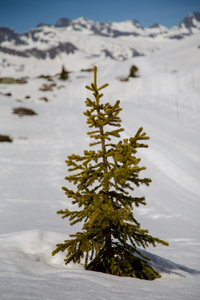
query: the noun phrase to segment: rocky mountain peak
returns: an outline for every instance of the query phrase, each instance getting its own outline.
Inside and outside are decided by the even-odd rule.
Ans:
[[[187,29],[196,28],[200,28],[200,14],[199,12],[195,12],[194,14],[191,13],[187,14],[187,16],[179,23],[179,27],[183,27],[184,25]]]
[[[63,18],[65,17],[61,18],[60,18],[55,25],[55,27],[67,27],[71,24],[71,20],[67,18]]]
[[[147,27],[150,28],[159,28],[160,26],[160,24],[158,23],[154,23],[149,26]]]
[[[14,41],[15,45],[22,45],[26,44],[22,39],[21,41],[20,34],[17,33],[13,30],[7,27],[0,27],[0,43],[5,42],[3,41],[7,41],[9,42]]]
[[[138,28],[143,29],[142,25],[141,25],[135,18],[132,22],[134,26]]]

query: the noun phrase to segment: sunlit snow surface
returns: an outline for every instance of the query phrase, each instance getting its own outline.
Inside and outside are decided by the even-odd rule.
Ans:
[[[200,64],[199,33],[180,41],[165,43],[163,47],[143,57],[138,57],[122,62],[109,61],[92,61],[98,65],[98,85],[109,82],[109,86],[104,92],[104,101],[113,103],[120,98],[123,111],[121,112],[122,124],[125,130],[121,138],[132,137],[141,125],[150,137],[149,148],[139,152],[138,156],[142,158],[141,165],[148,167],[144,174],[153,180],[149,188],[141,187],[134,192],[139,195],[146,195],[147,206],[135,209],[135,216],[143,228],[149,228],[149,233],[170,243],[169,247],[160,246],[146,249],[154,267],[161,272],[162,278],[151,282],[130,278],[123,278],[84,270],[82,265],[64,265],[64,252],[52,257],[51,253],[57,243],[62,242],[71,234],[82,228],[79,224],[71,228],[67,220],[62,220],[56,213],[57,209],[72,208],[71,202],[64,194],[60,187],[67,184],[64,179],[67,173],[65,162],[66,156],[73,153],[82,154],[89,144],[86,122],[83,112],[85,108],[84,98],[92,96],[84,87],[93,81],[93,73],[78,72],[82,67],[80,58],[72,61],[75,72],[71,72],[69,81],[61,82],[54,77],[56,85],[52,91],[44,92],[39,90],[43,83],[49,83],[44,79],[29,76],[27,85],[0,85],[0,134],[10,135],[13,139],[13,143],[0,143],[0,264],[0,299],[92,299],[200,299],[200,258],[199,254],[200,240],[200,184]],[[26,116],[22,117],[12,114],[12,109],[21,106],[30,108],[37,112],[37,116]],[[118,79],[128,75],[132,63],[139,67],[139,77],[124,83]],[[47,97],[49,102],[40,101],[39,97]],[[70,63],[67,59],[66,68],[70,69]],[[12,93],[12,97],[4,96],[8,92]],[[43,73],[43,64],[41,70],[39,75]],[[88,67],[92,66],[89,59]]]

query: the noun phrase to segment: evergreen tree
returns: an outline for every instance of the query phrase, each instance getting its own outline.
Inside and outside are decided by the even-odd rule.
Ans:
[[[62,68],[59,78],[61,80],[67,80],[69,77],[69,72],[67,71],[66,70],[64,66],[62,66]]]
[[[134,65],[132,65],[132,66],[129,73],[129,77],[134,77],[132,78],[137,77],[138,67]]]
[[[97,145],[98,150],[85,150],[84,155],[80,156],[75,154],[69,155],[66,161],[69,171],[74,173],[65,178],[68,182],[72,182],[77,187],[75,191],[63,186],[63,189],[68,197],[72,199],[72,203],[77,205],[80,209],[72,211],[68,209],[58,211],[57,213],[62,215],[62,218],[69,218],[70,225],[82,222],[82,231],[75,234],[70,235],[71,239],[65,240],[63,244],[58,244],[56,249],[51,253],[54,255],[60,251],[67,251],[65,262],[68,264],[69,262],[80,263],[81,259],[85,258],[85,268],[89,270],[99,271],[115,275],[135,277],[152,280],[160,276],[160,274],[148,266],[148,258],[141,253],[138,247],[142,246],[143,248],[160,243],[164,245],[169,245],[165,242],[148,234],[148,230],[141,229],[140,225],[134,217],[133,210],[133,206],[146,205],[145,197],[136,197],[132,195],[135,187],[139,187],[142,184],[149,185],[151,181],[149,178],[140,178],[139,173],[146,168],[139,166],[140,158],[136,157],[137,149],[149,146],[143,142],[150,138],[143,132],[143,128],[139,128],[134,137],[120,141],[116,144],[111,142],[111,138],[119,138],[122,131],[119,114],[121,110],[119,100],[113,105],[99,102],[103,95],[100,91],[109,85],[107,84],[97,88],[97,67],[94,67],[94,83],[85,87],[93,93],[94,100],[87,98],[86,103],[88,109],[84,114],[87,118],[87,123],[92,130],[87,133],[93,141],[90,145],[91,147]]]

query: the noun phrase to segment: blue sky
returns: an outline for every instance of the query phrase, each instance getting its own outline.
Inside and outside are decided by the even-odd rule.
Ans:
[[[200,0],[120,0],[40,0],[0,0],[0,26],[6,26],[11,28],[20,33],[27,31],[36,26],[41,22],[52,25],[56,23],[62,16],[71,19],[75,19],[82,16],[91,20],[104,22],[111,21],[117,21],[117,22],[129,19],[130,20],[136,19],[140,22],[142,26],[146,27],[154,23],[159,23],[168,27],[171,27],[181,21],[186,14],[190,12],[193,13],[196,11],[200,12]]]

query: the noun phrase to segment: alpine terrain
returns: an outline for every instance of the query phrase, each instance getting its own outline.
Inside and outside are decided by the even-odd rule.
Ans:
[[[52,25],[42,23],[21,35],[8,27],[0,27],[0,184],[1,188],[0,215],[0,299],[59,299],[63,300],[80,299],[127,299],[169,299],[200,299],[200,258],[199,254],[200,240],[200,223],[199,219],[200,205],[200,79],[200,13],[196,12],[187,16],[179,23],[170,29],[156,23],[146,29],[136,20],[103,23],[81,18],[74,20],[62,18]],[[150,187],[142,186],[133,193],[139,197],[145,196],[147,205],[133,208],[134,218],[139,221],[143,229],[148,229],[151,234],[169,243],[169,248],[157,244],[157,248],[137,249],[151,259],[149,265],[163,277],[153,281],[149,281],[126,277],[120,277],[84,269],[82,261],[78,264],[71,262],[66,266],[64,262],[66,252],[60,252],[54,256],[51,254],[56,245],[68,239],[69,235],[81,230],[81,223],[72,226],[55,213],[59,210],[74,209],[69,198],[64,193],[61,187],[66,185],[65,177],[69,175],[64,161],[73,153],[82,154],[89,144],[87,118],[83,114],[86,108],[85,100],[92,93],[84,87],[93,83],[93,68],[96,64],[98,68],[98,86],[108,82],[109,86],[105,89],[103,101],[113,104],[119,99],[122,110],[120,114],[124,130],[121,134],[122,139],[129,139],[141,126],[150,138],[148,142],[149,148],[137,150],[142,165],[147,167],[142,176],[153,179]],[[73,189],[72,183],[68,183],[67,188]]]

